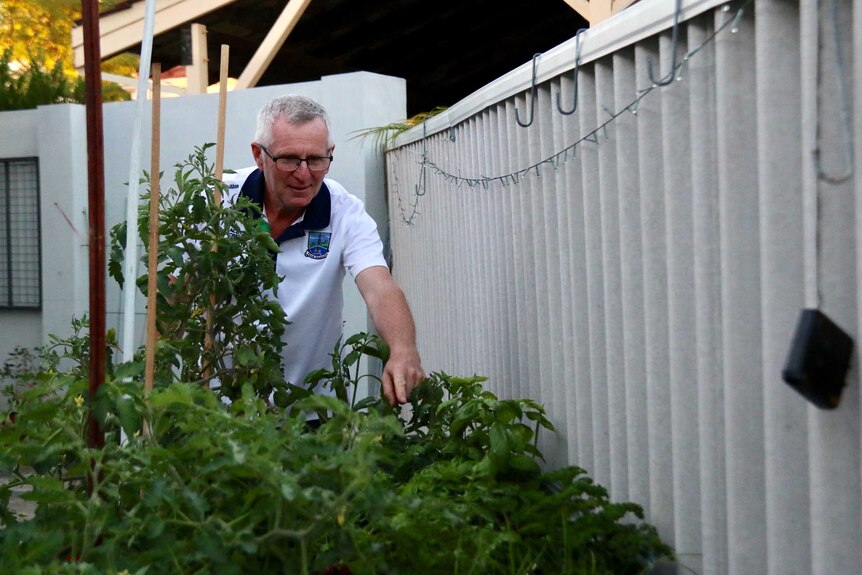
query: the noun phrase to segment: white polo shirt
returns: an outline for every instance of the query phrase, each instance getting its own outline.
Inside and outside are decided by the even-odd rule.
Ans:
[[[331,365],[331,354],[342,333],[343,281],[346,270],[354,277],[371,266],[387,266],[376,224],[365,210],[362,202],[334,180],[325,179],[320,191],[307,207],[303,215],[276,239],[281,251],[275,255],[276,273],[283,278],[276,295],[290,323],[285,329],[283,356],[286,381],[301,386],[309,373]],[[239,194],[252,200],[262,208],[265,185],[263,175],[255,166],[227,175],[223,178],[229,189],[225,199],[233,202]]]

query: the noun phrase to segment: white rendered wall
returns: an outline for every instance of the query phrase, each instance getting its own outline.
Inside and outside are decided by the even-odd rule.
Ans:
[[[39,114],[35,109],[24,112],[0,112],[0,159],[22,158],[38,156],[38,135],[37,131]],[[0,364],[18,346],[30,348],[41,344],[41,313],[37,310],[0,310]],[[4,405],[4,398],[0,394],[0,410]],[[44,200],[41,207],[44,209]]]
[[[51,105],[32,111],[0,113],[0,158],[39,156],[40,172],[43,266],[43,311],[39,312],[0,312],[0,362],[17,346],[33,347],[47,342],[49,335],[67,336],[71,319],[86,314],[89,304],[88,251],[88,205],[85,106],[79,105]],[[242,168],[253,163],[250,146],[254,133],[257,110],[267,101],[281,94],[300,93],[318,100],[330,113],[336,145],[334,162],[329,176],[346,186],[348,190],[366,202],[385,239],[388,227],[383,185],[383,159],[370,142],[353,139],[357,131],[401,120],[406,116],[406,95],[404,79],[361,72],[325,77],[318,81],[229,92],[226,111],[224,169]],[[174,166],[194,152],[194,147],[217,141],[218,93],[163,99],[161,107],[160,167],[163,191],[172,185]],[[103,108],[104,139],[106,242],[111,227],[125,219],[136,102],[105,103]],[[366,310],[351,278],[345,280],[345,334],[372,329]],[[123,294],[111,278],[107,279],[107,327],[123,333]],[[143,121],[140,171],[150,171],[150,112]],[[137,293],[136,342],[143,341],[145,300]],[[214,160],[214,146],[209,157]]]

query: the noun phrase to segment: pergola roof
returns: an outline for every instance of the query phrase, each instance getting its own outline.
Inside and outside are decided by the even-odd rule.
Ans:
[[[574,37],[578,30],[589,24],[572,6],[585,0],[537,0],[515,3],[486,0],[400,0],[394,3],[370,0],[158,0],[152,58],[166,70],[185,61],[189,52],[186,32],[193,22],[206,26],[209,83],[217,81],[219,73],[219,47],[226,43],[230,48],[229,76],[240,79],[241,87],[301,82],[319,79],[322,75],[366,71],[401,77],[407,81],[408,115],[452,104],[540,53]],[[100,18],[102,58],[126,51],[140,52],[145,3],[140,0],[122,4]],[[79,28],[73,31],[76,67],[83,64]]]

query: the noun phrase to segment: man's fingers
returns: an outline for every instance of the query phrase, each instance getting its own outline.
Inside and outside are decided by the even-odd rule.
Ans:
[[[408,403],[409,395],[419,382],[425,379],[425,374],[420,365],[418,368],[409,364],[405,364],[390,362],[384,370],[383,379],[383,393],[391,405]]]
[[[383,381],[382,385],[383,389],[383,393],[387,401],[390,405],[394,405],[396,399],[391,377],[388,373],[384,373]]]
[[[406,379],[403,373],[397,373],[394,378],[394,384],[395,394],[399,403],[406,403],[408,394],[406,386]]]
[[[394,393],[391,386],[385,385],[383,390],[385,398],[389,404],[394,406],[396,402]]]

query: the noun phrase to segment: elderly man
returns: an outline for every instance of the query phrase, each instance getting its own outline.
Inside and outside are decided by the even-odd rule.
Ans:
[[[388,270],[376,225],[360,201],[336,181],[326,178],[335,149],[327,113],[319,104],[307,97],[290,95],[274,99],[263,107],[258,115],[256,134],[251,146],[256,165],[225,176],[229,189],[228,197],[245,196],[258,204],[280,249],[275,258],[276,272],[285,278],[277,289],[278,299],[291,323],[286,327],[283,363],[286,380],[301,385],[306,375],[329,364],[329,356],[342,333],[342,281],[346,272],[350,272],[367,306],[378,333],[390,348],[390,357],[384,368],[382,382],[384,395],[391,404],[404,403],[414,386],[425,377],[415,340],[415,326],[406,298]]]

